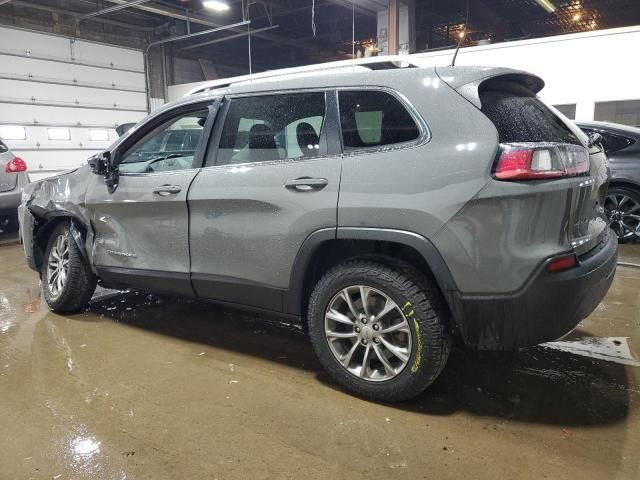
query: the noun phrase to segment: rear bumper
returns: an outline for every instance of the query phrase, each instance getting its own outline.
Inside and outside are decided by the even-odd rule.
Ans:
[[[468,348],[480,350],[511,350],[557,339],[574,329],[578,323],[592,313],[608,291],[615,273],[617,260],[617,238],[608,231],[605,239],[594,249],[578,258],[579,265],[563,272],[547,274],[545,262],[519,291],[503,295],[455,295],[452,306],[465,344]]]

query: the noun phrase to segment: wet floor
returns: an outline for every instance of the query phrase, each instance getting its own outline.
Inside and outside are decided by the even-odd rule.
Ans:
[[[507,356],[483,355],[455,351],[441,377],[427,392],[408,404],[389,406],[363,401],[340,391],[323,373],[304,334],[294,325],[205,304],[143,294],[99,292],[88,312],[72,316],[53,315],[40,300],[37,276],[26,268],[19,245],[0,245],[0,479],[135,478],[162,479],[338,479],[342,478],[441,479],[639,479],[640,471],[640,269],[621,265],[606,300],[568,339]],[[623,249],[623,260],[640,263],[640,245]]]

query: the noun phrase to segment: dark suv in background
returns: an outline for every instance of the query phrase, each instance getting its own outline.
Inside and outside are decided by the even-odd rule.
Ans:
[[[560,338],[594,310],[611,285],[616,266],[617,243],[602,209],[608,182],[606,156],[576,125],[562,120],[535,95],[545,83],[529,73],[497,68],[399,66],[377,59],[378,64],[332,70],[326,65],[315,74],[283,74],[211,87],[159,109],[78,171],[32,184],[21,207],[21,227],[28,264],[41,275],[43,295],[52,310],[65,313],[85,308],[97,284],[162,291],[273,312],[302,321],[323,367],[345,388],[368,398],[395,402],[413,397],[432,383],[444,367],[454,336],[470,349],[510,350]],[[167,148],[167,134],[197,128],[197,145]]]
[[[602,136],[602,144],[608,157],[611,173],[609,188],[605,202],[605,208],[611,221],[611,225],[621,242],[640,238],[640,128],[606,122],[584,122],[580,121],[575,123],[587,134],[598,133]]]

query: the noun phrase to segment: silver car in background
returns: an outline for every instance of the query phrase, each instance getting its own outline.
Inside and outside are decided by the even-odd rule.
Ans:
[[[21,195],[24,188],[29,182],[26,163],[20,158],[15,156],[0,139],[0,232],[17,230],[18,225],[17,220],[17,209],[21,201]]]

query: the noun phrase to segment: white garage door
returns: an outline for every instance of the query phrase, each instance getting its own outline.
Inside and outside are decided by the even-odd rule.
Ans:
[[[147,113],[143,56],[141,51],[0,26],[0,136],[13,152],[24,159],[27,164],[31,178],[35,180],[81,165],[90,155],[105,148],[117,138],[115,127],[124,123],[140,121]]]

